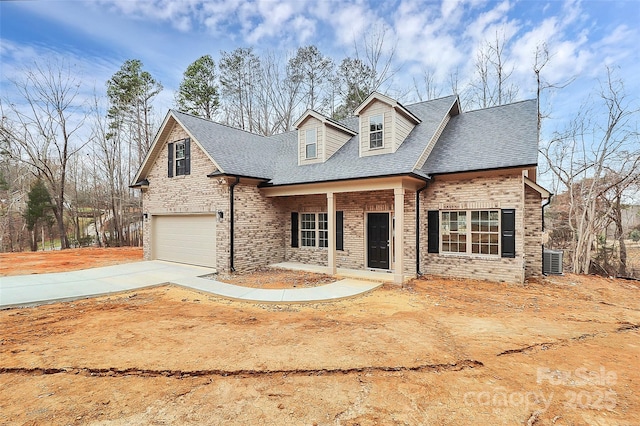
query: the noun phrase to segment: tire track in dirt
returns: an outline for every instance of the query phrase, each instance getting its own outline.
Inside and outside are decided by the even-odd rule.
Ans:
[[[130,368],[126,369],[108,368],[104,369],[98,368],[34,368],[14,367],[0,368],[0,374],[14,374],[30,376],[36,376],[56,374],[80,374],[98,377],[121,377],[126,376],[149,377],[167,377],[180,379],[192,377],[214,376],[251,378],[255,377],[286,376],[320,376],[347,375],[357,373],[411,372],[436,372],[459,371],[476,368],[485,366],[481,361],[465,359],[451,364],[425,364],[414,366],[378,366],[358,367],[342,369],[288,369],[266,370],[221,370],[217,369],[211,370],[194,370],[190,371],[176,370],[159,370]]]
[[[497,354],[496,356],[500,356],[531,352],[550,349],[559,346],[564,346],[572,342],[604,336],[612,332],[598,332],[596,333],[589,333],[567,339],[562,339],[552,342],[547,342],[537,343],[520,348],[506,350]],[[626,323],[618,323],[621,325],[616,329],[612,331],[615,333],[619,333],[633,331],[640,329],[640,324]]]

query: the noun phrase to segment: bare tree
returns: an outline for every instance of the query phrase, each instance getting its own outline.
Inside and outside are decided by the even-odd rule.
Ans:
[[[253,132],[254,128],[256,111],[254,111],[257,88],[260,87],[261,69],[259,57],[254,53],[252,48],[238,48],[231,52],[222,51],[219,63],[219,77],[223,102],[222,107],[226,122],[230,125]]]
[[[441,87],[438,83],[435,78],[435,73],[430,69],[424,69],[420,79],[413,78],[413,82],[415,93],[418,98],[420,102],[431,100],[440,97],[442,93]]]
[[[330,103],[330,85],[334,70],[334,65],[332,60],[328,57],[323,55],[315,45],[298,48],[294,57],[289,60],[287,69],[288,71],[288,84],[294,86],[300,85],[299,89],[302,93],[306,108],[326,113]]]
[[[398,71],[393,65],[397,43],[389,44],[387,39],[388,27],[380,24],[375,24],[359,39],[354,39],[354,58],[359,61],[372,71],[365,85],[368,92],[365,96],[374,91],[387,92],[392,79]]]
[[[473,105],[482,108],[501,105],[513,102],[516,98],[519,90],[517,86],[509,82],[514,69],[513,66],[509,67],[507,63],[505,48],[507,44],[506,36],[504,30],[501,32],[496,31],[494,39],[485,41],[480,47],[476,53],[475,67],[476,71],[476,76],[470,85],[469,102]]]
[[[640,110],[626,97],[623,82],[615,77],[611,69],[607,67],[607,79],[601,85],[597,99],[589,99],[565,131],[557,134],[554,138],[541,152],[547,160],[550,170],[568,195],[568,213],[569,225],[574,237],[571,242],[571,260],[573,273],[589,273],[592,261],[592,252],[596,236],[601,234],[611,213],[613,203],[603,207],[603,196],[611,191],[623,190],[629,181],[633,180],[640,163],[640,148],[637,129],[635,125]],[[593,106],[597,101],[606,113],[606,117],[599,116]]]
[[[291,131],[295,120],[301,113],[304,106],[304,98],[315,97],[314,101],[306,100],[310,102],[317,102],[319,94],[317,81],[308,82],[307,90],[311,90],[314,94],[304,93],[304,79],[298,68],[298,61],[292,61],[296,57],[284,60],[276,54],[270,53],[261,60],[261,67],[263,76],[261,80],[262,84],[261,90],[266,96],[263,100],[267,103],[264,108],[271,120],[267,134]]]
[[[13,82],[21,98],[21,104],[10,103],[7,111],[3,111],[3,117],[0,133],[9,143],[9,154],[15,158],[27,162],[34,170],[34,174],[45,181],[53,197],[53,211],[61,241],[61,248],[65,249],[69,247],[65,222],[65,192],[67,180],[67,165],[70,158],[78,152],[87,141],[81,141],[77,134],[86,119],[85,105],[79,98],[80,81],[72,73],[71,67],[61,62],[48,62],[44,65],[34,64],[33,68],[25,70],[23,80]]]

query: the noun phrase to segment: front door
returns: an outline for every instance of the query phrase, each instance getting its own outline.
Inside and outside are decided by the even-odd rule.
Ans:
[[[389,227],[389,213],[368,213],[367,237],[368,245],[368,268],[389,269],[389,242],[390,238]]]

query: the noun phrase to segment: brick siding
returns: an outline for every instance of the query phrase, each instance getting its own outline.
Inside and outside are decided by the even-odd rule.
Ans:
[[[228,224],[229,210],[229,189],[226,183],[219,183],[218,179],[206,177],[216,169],[208,156],[202,151],[194,141],[191,142],[191,168],[190,175],[167,177],[167,143],[179,140],[189,136],[179,125],[175,124],[147,176],[150,183],[149,188],[143,191],[143,212],[149,215],[144,224],[143,238],[144,260],[150,260],[152,255],[151,250],[151,240],[153,221],[153,216],[163,214],[180,214],[209,213],[214,214],[219,210],[223,211],[224,221],[216,223],[216,268],[220,271],[228,270],[229,248],[229,228]]]
[[[461,175],[457,177],[436,177],[426,190],[421,193],[421,240],[420,263],[422,273],[448,276],[520,283],[524,281],[525,254],[524,217],[530,212],[524,208],[524,182],[519,170],[510,174],[490,175],[467,177]],[[427,210],[455,209],[460,206],[460,210],[466,210],[494,208],[498,209],[513,208],[516,212],[516,258],[485,257],[461,254],[433,254],[427,252],[428,235]],[[530,254],[532,258],[534,254],[532,249]]]

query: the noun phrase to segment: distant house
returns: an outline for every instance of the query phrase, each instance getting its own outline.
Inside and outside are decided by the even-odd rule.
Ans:
[[[456,95],[405,106],[379,93],[372,93],[354,112],[355,116],[338,122],[309,109],[295,124],[296,131],[264,137],[176,111],[169,111],[132,185],[142,190],[144,218],[144,257],[213,267],[220,271],[244,271],[283,261],[325,266],[330,274],[341,268],[392,273],[397,284],[422,273],[522,283],[526,277],[542,274],[542,200],[551,194],[536,183],[537,151],[537,108],[534,100],[463,113]]]

